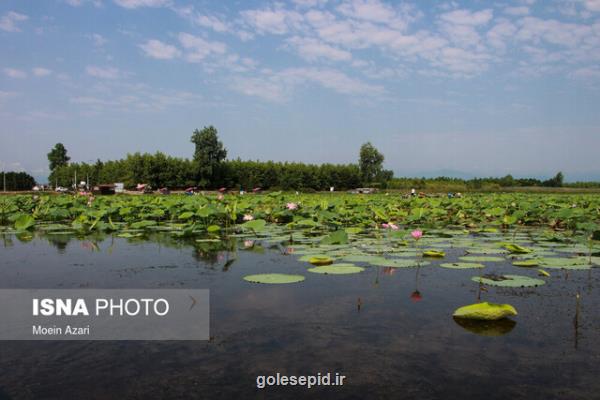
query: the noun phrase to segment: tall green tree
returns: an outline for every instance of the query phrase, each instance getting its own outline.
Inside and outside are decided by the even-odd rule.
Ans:
[[[221,162],[227,157],[227,152],[222,143],[218,138],[218,130],[211,125],[200,130],[196,129],[191,138],[191,142],[195,144],[194,161],[196,169],[199,185],[203,187],[212,186],[216,186],[219,182],[219,175],[221,171]]]
[[[377,150],[370,142],[367,142],[362,145],[360,149],[359,166],[364,183],[371,183],[375,181],[377,177],[381,176],[383,168],[382,167],[384,159],[384,155]]]
[[[543,182],[543,186],[554,187],[562,187],[564,182],[564,176],[562,172],[558,172],[554,177]]]
[[[49,162],[49,167],[50,171],[54,171],[56,168],[67,165],[70,158],[67,154],[67,150],[62,143],[57,143],[51,150],[47,155]]]

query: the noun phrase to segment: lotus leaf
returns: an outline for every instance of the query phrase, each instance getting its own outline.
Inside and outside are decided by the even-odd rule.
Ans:
[[[476,320],[499,320],[511,316],[517,315],[516,309],[512,306],[508,304],[500,304],[486,302],[478,303],[461,307],[455,310],[453,317]]]
[[[280,284],[295,283],[300,282],[305,280],[305,277],[301,275],[288,274],[276,273],[267,273],[265,274],[257,274],[245,276],[243,279],[249,282],[257,283],[272,284]]]

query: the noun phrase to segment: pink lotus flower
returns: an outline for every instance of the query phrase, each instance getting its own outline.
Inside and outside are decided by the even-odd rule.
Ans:
[[[286,208],[289,210],[296,210],[298,208],[298,204],[296,203],[291,202],[286,204]]]
[[[419,230],[415,230],[411,232],[411,236],[416,240],[418,240],[423,236],[423,232]]]
[[[249,214],[245,214],[243,218],[244,221],[251,221],[255,218],[253,216]]]
[[[422,300],[422,296],[418,290],[415,290],[411,295],[410,297],[413,302],[417,302]]]
[[[250,248],[254,246],[254,241],[252,240],[245,240],[244,243],[244,247],[246,248]]]
[[[382,228],[386,229],[397,230],[399,229],[399,227],[393,223],[389,222],[390,223],[384,223],[382,224]]]
[[[224,198],[223,194],[220,193],[217,197],[218,200],[223,200]]]

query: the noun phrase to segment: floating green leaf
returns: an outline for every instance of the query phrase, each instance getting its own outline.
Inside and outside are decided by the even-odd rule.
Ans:
[[[556,258],[545,258],[541,259],[539,265],[545,268],[554,269],[581,270],[586,270],[591,268],[591,265],[589,263],[589,259],[585,257],[565,258],[558,257]]]
[[[524,247],[514,243],[507,243],[502,246],[511,253],[520,254],[531,253],[533,250],[529,248]]]
[[[382,259],[369,262],[369,264],[376,266],[396,268],[404,268],[419,267],[426,266],[430,264],[430,262],[426,261],[408,260],[402,259],[388,259],[382,258]]]
[[[523,267],[534,267],[539,266],[540,262],[539,259],[527,259],[529,260],[514,261],[513,264],[514,266]]]
[[[320,266],[308,269],[309,272],[324,274],[340,275],[345,274],[351,274],[363,272],[364,268],[350,264],[339,263],[341,264],[335,264],[323,266]]]
[[[506,287],[534,287],[539,286],[545,284],[545,281],[538,279],[520,275],[485,275],[481,277],[476,276],[471,278],[474,282],[480,283],[491,286]]]
[[[305,277],[301,275],[288,274],[276,273],[267,273],[265,274],[257,274],[245,276],[243,279],[249,282],[257,283],[270,284],[282,284],[295,283],[300,282],[305,280]]]
[[[445,257],[445,253],[444,251],[434,250],[425,250],[423,253],[423,257],[441,258]]]
[[[457,263],[444,263],[440,264],[440,267],[444,268],[453,269],[469,269],[478,268],[482,268],[486,267],[483,264],[479,263],[455,262]]]
[[[505,261],[505,259],[501,257],[487,256],[463,256],[458,258],[462,261],[469,262],[500,262]]]
[[[478,320],[497,320],[511,316],[517,315],[516,309],[512,306],[508,304],[500,304],[485,302],[478,303],[461,307],[455,310],[453,316],[459,318]]]
[[[318,266],[328,265],[333,263],[334,260],[331,257],[327,256],[313,256],[308,259],[308,263]]]

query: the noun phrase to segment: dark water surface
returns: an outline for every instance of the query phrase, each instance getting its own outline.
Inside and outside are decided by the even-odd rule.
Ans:
[[[187,245],[172,246],[155,241],[130,241],[110,237],[94,242],[85,239],[35,238],[27,244],[5,236],[0,248],[0,288],[210,288],[212,341],[146,342],[125,341],[105,342],[0,342],[0,399],[55,399],[252,398],[435,399],[600,399],[600,269],[573,271],[552,270],[545,286],[528,289],[504,289],[491,287],[481,295],[482,300],[512,304],[520,312],[513,320],[490,326],[460,326],[451,316],[456,307],[477,302],[478,284],[470,280],[479,270],[450,270],[437,267],[438,261],[427,267],[390,269],[374,266],[356,275],[334,276],[306,273],[307,265],[275,248],[244,250],[243,242],[233,243],[225,249]],[[345,386],[256,388],[257,375],[309,375],[336,371],[347,377]],[[287,285],[259,285],[243,281],[245,275],[263,272],[301,273],[307,277],[303,283]],[[536,275],[505,263],[487,263],[486,272]],[[576,291],[581,292],[581,311],[577,328],[574,323]],[[448,248],[444,262],[453,261],[464,251]]]

